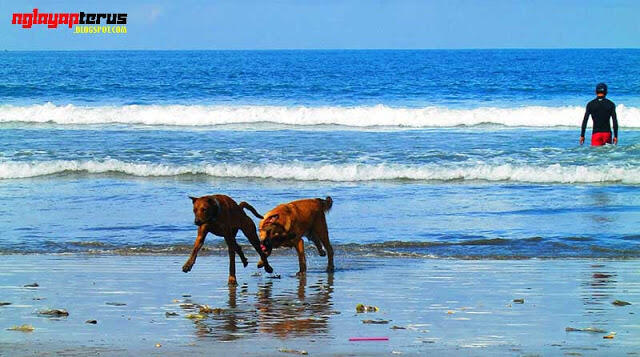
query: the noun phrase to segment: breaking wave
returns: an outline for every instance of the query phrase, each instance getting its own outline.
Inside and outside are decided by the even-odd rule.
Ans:
[[[211,126],[237,124],[249,124],[265,123],[300,126],[333,125],[362,128],[371,127],[392,127],[415,128],[469,126],[492,124],[513,127],[549,127],[564,126],[575,127],[580,125],[584,108],[575,106],[557,107],[531,106],[511,108],[484,107],[472,109],[455,109],[440,107],[408,108],[398,108],[381,105],[353,107],[232,106],[214,105],[159,105],[87,106],[46,104],[19,106],[6,105],[0,106],[0,123],[14,122],[27,123],[52,123],[62,125],[114,124],[163,126]],[[619,122],[621,127],[632,128],[640,128],[640,108],[618,105]]]
[[[347,182],[392,180],[425,181],[465,181],[469,180],[526,182],[533,183],[609,183],[640,184],[640,168],[631,166],[617,166],[609,164],[586,166],[573,166],[556,164],[544,166],[503,164],[446,165],[429,164],[419,165],[387,164],[325,164],[321,163],[265,164],[237,164],[233,163],[186,165],[128,162],[113,159],[84,161],[76,160],[39,161],[24,162],[16,161],[0,162],[0,179],[16,179],[68,173],[115,174],[143,177],[166,177],[188,175],[202,175],[219,178],[260,179],[268,179],[302,181],[324,181]]]

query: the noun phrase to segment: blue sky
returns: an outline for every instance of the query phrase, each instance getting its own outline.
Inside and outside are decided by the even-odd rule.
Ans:
[[[544,0],[523,1],[513,0],[488,0],[484,1],[458,0],[265,0],[245,1],[241,0],[209,1],[184,0],[180,1],[17,1],[1,0],[0,5],[0,50],[149,49],[177,50],[188,49],[310,49],[425,48],[429,49],[490,48],[640,48],[640,1]],[[42,12],[128,12],[127,35],[77,35],[67,28],[50,29],[40,25],[28,30],[10,23],[13,12],[31,12],[35,6]]]

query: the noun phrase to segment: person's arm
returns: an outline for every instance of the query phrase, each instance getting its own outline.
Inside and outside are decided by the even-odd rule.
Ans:
[[[614,103],[612,114],[613,127],[614,135],[613,143],[617,145],[618,141],[618,127],[617,116],[615,108],[615,104]]]
[[[589,108],[589,104],[587,104],[581,127],[580,144],[581,145],[583,144],[585,139],[584,138],[587,125],[589,116],[590,114]]]

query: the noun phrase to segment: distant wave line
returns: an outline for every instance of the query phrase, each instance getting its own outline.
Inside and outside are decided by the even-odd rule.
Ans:
[[[18,122],[23,123],[52,123],[60,125],[90,125],[103,124],[166,126],[213,126],[238,124],[253,125],[260,123],[300,126],[334,125],[360,128],[375,127],[421,128],[440,127],[475,126],[485,124],[492,124],[510,127],[575,127],[580,126],[584,108],[575,106],[556,107],[528,106],[508,108],[484,107],[469,109],[456,109],[443,107],[399,108],[382,105],[349,107],[267,106],[184,105],[148,105],[94,106],[58,105],[47,103],[24,106],[0,105],[0,123]],[[620,127],[633,128],[640,128],[640,108],[617,105]]]

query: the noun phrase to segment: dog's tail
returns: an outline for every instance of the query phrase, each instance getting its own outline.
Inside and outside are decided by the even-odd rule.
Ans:
[[[332,207],[333,203],[333,199],[329,196],[327,196],[324,200],[320,199],[321,203],[322,201],[323,210],[324,212],[328,212]]]
[[[244,202],[239,203],[239,207],[243,209],[247,209],[251,211],[257,218],[261,219],[265,218],[257,212],[254,207],[252,207],[249,203],[242,201]]]

